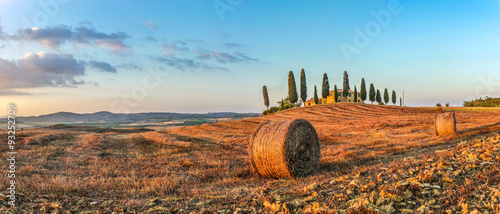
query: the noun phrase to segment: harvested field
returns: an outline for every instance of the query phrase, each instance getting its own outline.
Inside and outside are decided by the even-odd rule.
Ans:
[[[500,111],[455,111],[459,137],[450,138],[437,137],[434,130],[435,108],[407,108],[391,106],[344,104],[332,104],[290,109],[264,117],[139,133],[92,133],[76,130],[61,130],[45,129],[25,130],[17,133],[18,172],[16,180],[19,184],[19,209],[32,212],[65,212],[98,211],[102,213],[122,212],[183,213],[195,212],[246,213],[263,211],[274,212],[282,211],[301,212],[306,210],[326,212],[362,212],[368,209],[387,213],[418,209],[427,213],[460,212],[477,210],[481,212],[487,210],[491,213],[499,212],[498,201],[500,197],[498,176],[500,165],[500,149],[498,139],[500,128]],[[321,143],[321,172],[308,177],[282,179],[262,178],[252,175],[247,152],[250,136],[263,122],[272,121],[292,120],[299,118],[306,119],[315,127]],[[6,190],[8,180],[4,165],[0,177],[0,188]],[[40,144],[25,144],[30,138],[44,138]],[[0,148],[0,157],[6,159],[7,148]],[[4,133],[0,139],[4,146],[6,137]]]

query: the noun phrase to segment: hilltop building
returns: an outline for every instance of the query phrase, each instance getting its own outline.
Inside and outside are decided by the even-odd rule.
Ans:
[[[350,90],[348,95],[345,99],[342,95],[343,90],[341,89],[337,89],[338,98],[337,102],[354,102],[354,91]],[[320,98],[318,98],[318,104],[325,104],[332,103],[336,102],[334,100],[335,96],[334,95],[334,90],[331,90],[328,97],[326,99]],[[314,98],[310,99],[305,102],[305,106],[311,106],[316,105],[314,101]],[[359,102],[361,103],[362,101],[360,97],[360,92],[357,92],[357,102]]]

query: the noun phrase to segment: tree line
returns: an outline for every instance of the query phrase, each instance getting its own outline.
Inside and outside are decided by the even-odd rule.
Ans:
[[[481,98],[474,100],[468,101],[464,101],[463,105],[465,106],[463,107],[500,107],[500,98],[497,98],[485,97],[485,99]]]
[[[305,72],[302,68],[300,76],[300,101],[299,99],[294,75],[292,70],[288,73],[288,97],[278,103],[281,107],[272,107],[269,110],[269,99],[267,87],[263,86],[262,92],[263,90],[264,105],[268,108],[264,113],[265,115],[271,113],[293,107],[298,107],[307,101],[307,89]],[[390,98],[388,88],[384,88],[383,101],[379,89],[375,90],[373,83],[371,83],[367,94],[365,79],[362,77],[360,87],[360,98],[363,102],[368,99],[372,105],[375,101],[380,105],[387,105],[391,100],[393,105],[395,105],[397,101],[397,96],[395,91],[393,89]],[[321,97],[325,99],[329,96],[330,90],[330,86],[327,73],[323,74]],[[350,88],[348,75],[347,71],[344,71],[343,78],[343,90],[341,95],[346,99],[349,94]],[[319,103],[319,99],[316,85],[314,85],[314,92],[313,99],[316,105]],[[334,85],[334,97],[336,103],[338,99],[337,85]],[[354,102],[358,101],[358,93],[356,86],[354,86]],[[400,105],[402,104],[400,97]]]

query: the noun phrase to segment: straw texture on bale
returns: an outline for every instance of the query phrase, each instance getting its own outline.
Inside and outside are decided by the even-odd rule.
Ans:
[[[320,167],[320,145],[318,136],[315,129],[307,120],[301,119],[292,120],[288,120],[280,122],[270,122],[262,124],[252,136],[250,140],[249,153],[251,164],[254,171],[262,176],[278,178],[283,177],[300,177],[309,175],[318,171]]]
[[[436,135],[439,136],[457,135],[456,126],[456,121],[454,112],[448,112],[444,113],[440,113],[436,114],[435,129]]]

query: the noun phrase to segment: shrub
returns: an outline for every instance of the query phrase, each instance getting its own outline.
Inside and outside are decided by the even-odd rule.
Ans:
[[[436,107],[442,107],[442,106],[439,102],[438,104],[437,102]]]
[[[383,102],[379,102],[378,105],[385,105]]]
[[[279,110],[282,111],[280,110],[285,110],[291,108],[292,108],[292,104],[288,103],[289,102],[284,102],[283,105],[280,105]]]
[[[274,113],[279,111],[279,108],[277,107],[271,107],[270,109],[271,113]]]
[[[448,107],[449,107],[449,103],[446,103],[445,106]]]
[[[269,110],[264,110],[263,113],[264,117],[266,115],[272,114],[270,113],[274,113],[272,111],[268,109]]]

